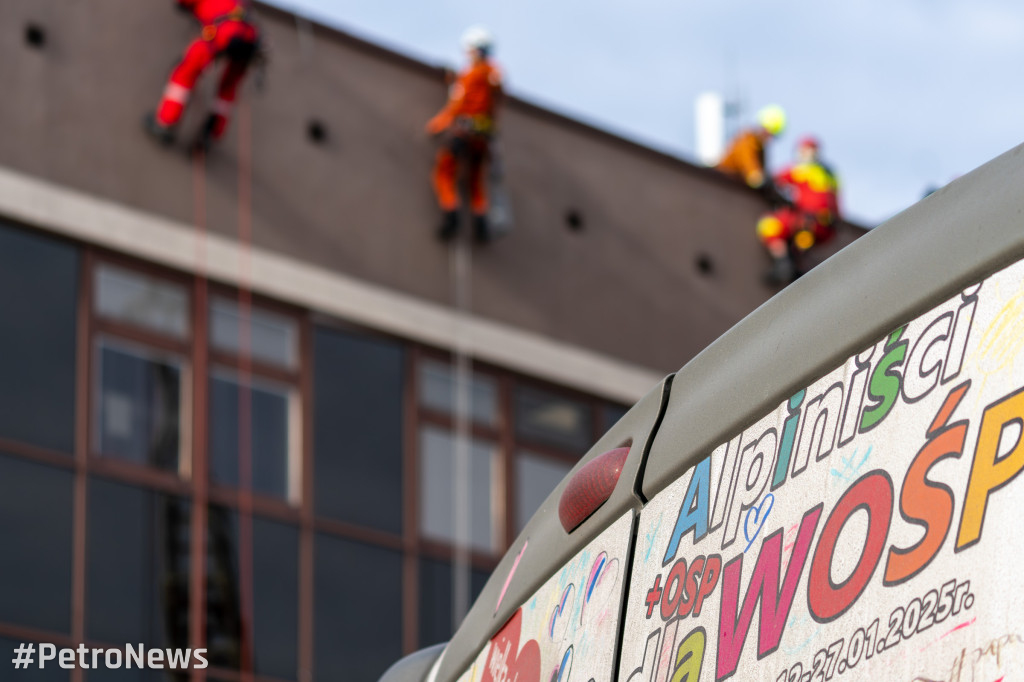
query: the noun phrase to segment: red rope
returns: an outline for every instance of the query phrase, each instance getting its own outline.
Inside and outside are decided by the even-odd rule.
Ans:
[[[203,494],[197,494],[195,499],[199,502],[193,505],[192,536],[190,568],[193,576],[197,576],[197,584],[193,585],[194,593],[190,601],[191,615],[190,622],[192,630],[191,637],[193,646],[199,648],[205,639],[206,625],[206,591],[205,580],[206,570],[205,537],[207,533],[206,522],[208,517]],[[205,179],[205,155],[201,149],[193,153],[193,220],[196,233],[196,296],[195,305],[200,315],[206,315],[207,297],[206,260],[207,230]],[[206,467],[199,470],[193,457],[192,477],[198,489],[206,490]],[[205,670],[196,670],[193,679],[197,682],[205,682]],[[196,339],[201,355],[206,356],[205,347],[206,339]],[[207,424],[207,418],[201,414],[196,419],[202,424]],[[199,435],[207,433],[208,429],[197,424]],[[199,329],[205,329],[205,325],[200,325]],[[201,407],[205,411],[209,408]]]
[[[251,283],[252,218],[251,207],[251,116],[248,104],[240,100],[237,113],[238,143],[238,239],[240,247],[240,266],[238,299],[239,315],[241,320],[239,346],[240,367],[239,410],[239,486],[240,497],[239,532],[240,576],[239,585],[242,629],[241,636],[241,669],[243,682],[253,680],[254,662],[254,616],[252,460],[252,410],[251,387],[252,376],[251,345],[252,304]]]

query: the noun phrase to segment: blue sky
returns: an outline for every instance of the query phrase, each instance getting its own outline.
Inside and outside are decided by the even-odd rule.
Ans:
[[[849,216],[873,226],[919,200],[928,186],[940,186],[1024,141],[1024,3],[1002,0],[860,0],[856,3],[718,0],[698,3],[687,0],[522,0],[498,2],[491,0],[275,0],[276,4],[433,63],[456,65],[461,61],[458,39],[465,26],[481,23],[498,35],[497,55],[514,94],[691,160],[694,156],[693,104],[697,94],[711,89],[739,96],[748,119],[763,104],[778,102],[789,111],[790,127],[771,153],[773,167],[788,162],[797,137],[810,132],[822,138],[824,155],[843,179],[843,202]]]

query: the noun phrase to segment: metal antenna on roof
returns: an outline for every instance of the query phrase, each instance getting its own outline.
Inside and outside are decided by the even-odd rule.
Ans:
[[[735,53],[730,52],[725,55],[725,82],[724,123],[726,139],[732,139],[739,131],[742,124],[742,118],[745,108],[744,97],[738,73],[737,61]]]

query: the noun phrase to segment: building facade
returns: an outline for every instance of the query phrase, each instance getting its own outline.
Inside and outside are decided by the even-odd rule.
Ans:
[[[765,262],[751,228],[764,206],[756,194],[711,172],[514,98],[509,104],[502,141],[517,224],[513,233],[489,247],[448,249],[433,241],[434,206],[426,180],[433,152],[421,126],[445,98],[441,70],[270,7],[260,7],[260,19],[274,49],[263,90],[250,86],[237,112],[232,138],[203,161],[153,145],[140,134],[139,119],[159,94],[165,70],[195,29],[161,2],[15,0],[0,7],[0,46],[1,69],[0,208],[0,397],[0,643],[6,652],[24,640],[62,646],[208,648],[211,668],[185,674],[48,668],[18,679],[68,681],[187,679],[280,681],[373,680],[400,655],[446,639],[452,633],[453,491],[453,353],[472,357],[469,548],[474,592],[555,483],[632,402],[772,294],[759,280]],[[845,225],[834,249],[860,233]]]

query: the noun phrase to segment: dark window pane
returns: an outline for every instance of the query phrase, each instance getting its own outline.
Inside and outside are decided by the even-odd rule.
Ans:
[[[264,382],[255,382],[248,388],[246,400],[240,405],[240,381],[232,373],[218,372],[210,380],[210,422],[209,426],[210,468],[211,479],[218,484],[237,487],[239,480],[239,421],[247,404],[250,414],[245,417],[250,425],[250,434],[247,445],[251,464],[250,475],[253,492],[283,498],[297,498],[297,481],[289,481],[289,389]]]
[[[76,248],[42,236],[10,228],[0,221],[0,319],[5,321],[3,332],[0,336],[0,436],[71,454],[74,443],[76,304],[79,259]]]
[[[70,631],[72,537],[72,473],[4,455],[0,457],[0,536],[3,546],[0,556],[0,593],[0,621],[66,633]]]
[[[630,408],[610,403],[603,405],[603,428],[605,431],[609,430],[628,412]]]
[[[455,498],[456,486],[455,438],[449,431],[435,427],[424,427],[420,435],[420,527],[424,537],[454,543],[457,538]],[[497,447],[492,443],[472,441],[470,447],[467,476],[468,488],[468,538],[470,547],[485,552],[494,552],[501,520],[494,508],[493,493],[496,487],[497,463]]]
[[[189,509],[187,500],[92,477],[88,488],[87,600],[86,633],[89,638],[112,643],[141,643],[155,647],[187,648],[188,644],[188,574],[190,550]]]
[[[223,298],[214,298],[210,306],[210,344],[216,350],[239,355],[244,348],[252,358],[258,361],[290,369],[297,365],[298,330],[296,322],[291,318],[250,306],[244,313],[236,301]],[[249,325],[243,325],[243,314],[249,318]]]
[[[11,679],[15,682],[69,682],[71,671],[60,668],[57,660],[47,661],[45,668],[39,669],[39,643],[31,642],[31,644],[35,644],[34,663],[31,667],[19,669],[15,672],[6,672],[13,669],[13,661],[16,657],[15,650],[22,644],[30,644],[26,642],[0,638],[0,670],[4,670],[3,679]],[[89,682],[95,682],[90,678]]]
[[[516,531],[521,531],[536,511],[572,468],[571,464],[525,451],[520,451],[516,457],[515,464],[516,486]]]
[[[402,530],[402,432],[403,354],[400,344],[318,328],[315,334],[315,436],[315,496],[317,513],[337,519],[396,533]]]
[[[314,669],[316,682],[376,682],[382,673],[402,655],[402,577],[400,553],[320,534],[316,536],[315,559],[315,646]]]
[[[252,536],[253,604],[255,623],[251,648],[256,674],[291,680],[296,679],[297,663],[298,599],[298,531],[295,527],[255,517],[252,521]],[[214,506],[210,508],[207,556],[207,643],[210,665],[236,669],[240,667],[242,633],[251,630],[242,626],[239,573],[240,557],[238,515],[235,511]]]
[[[179,361],[154,352],[101,342],[99,346],[99,394],[96,406],[98,449],[101,454],[173,471],[177,471],[180,437],[181,370]]]
[[[188,330],[188,293],[183,286],[165,281],[142,273],[106,264],[98,266],[96,277],[95,304],[97,313],[101,316],[181,339],[186,337]]]
[[[534,442],[542,443],[565,449],[569,452],[582,455],[593,441],[593,426],[592,411],[585,403],[526,386],[518,386],[515,392],[515,430],[517,437]]]
[[[419,562],[419,586],[420,598],[419,621],[419,648],[448,641],[454,633],[452,620],[453,570],[449,562],[424,559]],[[470,603],[476,600],[483,589],[489,576],[487,572],[471,569],[470,576]]]
[[[455,370],[451,363],[429,359],[419,362],[419,395],[420,404],[429,409],[447,414],[454,414]],[[474,421],[491,426],[496,426],[498,418],[498,389],[496,379],[477,373],[471,373],[469,396],[471,417]]]

